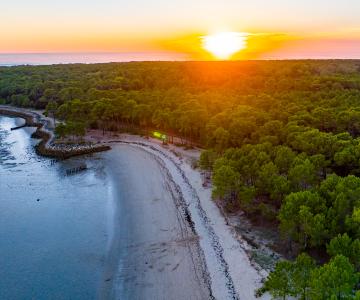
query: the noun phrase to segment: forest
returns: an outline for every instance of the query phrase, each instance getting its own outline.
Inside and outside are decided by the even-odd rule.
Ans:
[[[137,62],[125,63],[0,67],[0,103],[43,109],[63,122],[55,131],[61,137],[68,135],[84,135],[87,127],[114,131],[129,128],[158,129],[170,135],[177,136],[204,149],[199,162],[200,167],[212,174],[213,196],[221,201],[229,212],[243,211],[251,220],[275,227],[281,236],[286,254],[294,259],[280,261],[259,292],[269,291],[274,298],[321,299],[360,299],[360,60],[301,60],[295,61],[191,62]]]

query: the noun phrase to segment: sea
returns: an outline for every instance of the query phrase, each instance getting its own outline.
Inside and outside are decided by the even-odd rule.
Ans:
[[[21,123],[20,119],[0,116],[0,300],[45,299],[97,299],[103,280],[103,269],[109,246],[109,237],[112,233],[113,228],[111,224],[113,199],[111,184],[106,179],[106,175],[99,156],[76,158],[63,161],[56,161],[38,156],[32,146],[39,141],[29,138],[34,129],[28,128],[11,131],[10,129]],[[84,172],[68,175],[65,171],[85,163],[88,169]]]
[[[85,52],[81,53],[9,53],[0,53],[0,66],[29,65],[44,65],[61,64],[84,63],[88,64],[93,63],[125,62],[136,61],[184,61],[189,59],[189,56],[186,54],[170,52],[126,52],[118,53],[100,52],[96,53],[92,52]]]

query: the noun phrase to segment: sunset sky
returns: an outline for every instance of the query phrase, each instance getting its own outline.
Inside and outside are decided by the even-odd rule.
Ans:
[[[233,56],[233,58],[330,58],[360,58],[360,0],[246,0],[133,0],[129,1],[119,0],[52,0],[12,0],[2,2],[0,9],[0,53],[63,52],[128,52],[167,51],[185,54],[191,59],[211,59],[211,55],[202,46],[202,38],[207,35],[224,31],[237,32],[246,35],[246,47]]]

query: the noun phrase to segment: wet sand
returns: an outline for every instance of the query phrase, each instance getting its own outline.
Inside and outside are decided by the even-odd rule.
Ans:
[[[114,211],[113,221],[114,229],[109,246],[109,253],[105,263],[104,284],[100,291],[99,298],[104,299],[211,299],[210,291],[207,281],[206,272],[201,255],[198,238],[186,219],[183,203],[168,175],[153,155],[140,148],[129,145],[113,145],[113,149],[103,155],[111,177],[113,181]]]

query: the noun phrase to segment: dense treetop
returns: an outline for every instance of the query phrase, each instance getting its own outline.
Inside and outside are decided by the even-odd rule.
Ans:
[[[214,197],[220,198],[228,209],[241,209],[250,217],[263,219],[278,226],[289,253],[314,250],[328,254],[328,263],[320,267],[303,254],[295,263],[283,262],[279,264],[265,286],[277,297],[293,296],[305,299],[351,299],[359,287],[360,255],[360,146],[360,61],[352,60],[307,61],[187,62],[144,62],[79,65],[0,67],[0,102],[46,109],[67,123],[60,125],[57,131],[59,135],[83,132],[83,127],[94,127],[106,130],[116,130],[125,125],[148,128],[158,128],[166,132],[200,144],[205,148],[200,160],[201,167],[213,173]],[[299,274],[298,269],[304,268],[308,275],[304,280]]]

